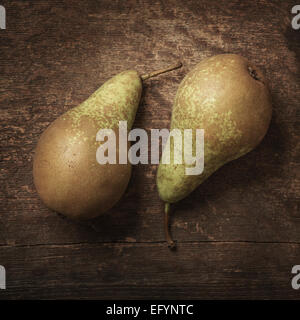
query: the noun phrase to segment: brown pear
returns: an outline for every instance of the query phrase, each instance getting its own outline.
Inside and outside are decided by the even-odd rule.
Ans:
[[[115,205],[126,190],[131,174],[131,165],[128,161],[126,164],[115,163],[98,164],[96,154],[101,142],[96,141],[97,132],[101,129],[109,129],[114,131],[117,138],[119,131],[119,121],[127,121],[127,129],[131,130],[140,100],[142,89],[142,81],[158,74],[178,68],[182,65],[178,63],[172,67],[141,76],[134,70],[125,71],[113,77],[106,82],[83,103],[65,113],[52,123],[41,136],[35,152],[33,168],[34,183],[41,198],[48,207],[73,219],[88,219],[96,217],[105,212]],[[117,142],[116,159],[119,159],[119,147]]]
[[[271,99],[266,79],[261,71],[246,59],[239,55],[233,54],[224,54],[211,57],[202,61],[191,71],[185,77],[179,87],[175,98],[170,129],[179,129],[183,136],[184,129],[192,129],[194,134],[196,129],[204,129],[204,169],[202,173],[197,175],[186,175],[186,168],[192,167],[184,162],[180,164],[172,162],[177,146],[171,146],[171,164],[160,163],[157,175],[157,186],[160,197],[166,204],[166,217],[169,211],[170,205],[186,197],[219,168],[225,164],[246,154],[258,145],[265,135],[269,126],[272,110]],[[172,243],[166,227],[167,239]],[[191,147],[195,154],[195,142]]]

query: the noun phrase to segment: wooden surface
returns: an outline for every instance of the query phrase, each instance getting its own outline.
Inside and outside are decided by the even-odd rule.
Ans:
[[[296,1],[224,1],[216,0],[194,1],[120,1],[79,1],[75,0],[53,1],[7,1],[0,2],[7,9],[7,30],[0,30],[1,180],[0,245],[0,264],[7,268],[7,291],[0,290],[0,298],[92,298],[103,299],[184,298],[300,299],[300,291],[293,290],[290,283],[292,266],[300,263],[300,143],[300,115],[299,111],[300,91],[300,32],[291,28],[291,9]],[[145,82],[142,100],[135,122],[135,127],[148,129],[169,127],[172,104],[178,85],[186,73],[203,58],[220,53],[238,53],[248,58],[266,73],[273,99],[274,112],[270,128],[263,142],[251,153],[223,167],[186,199],[176,205],[172,221],[173,236],[178,242],[178,250],[170,253],[164,242],[162,219],[163,205],[159,199],[155,184],[156,165],[141,165],[133,167],[133,175],[125,196],[108,214],[90,222],[78,224],[63,218],[47,209],[41,202],[35,190],[32,179],[32,161],[35,147],[40,135],[51,122],[64,112],[84,100],[108,78],[125,69],[133,68],[142,73],[163,67],[180,59],[185,67]]]

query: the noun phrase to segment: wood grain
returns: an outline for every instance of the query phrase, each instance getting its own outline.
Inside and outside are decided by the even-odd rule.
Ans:
[[[188,298],[199,299],[241,299],[250,298],[254,299],[285,298],[295,299],[296,295],[291,288],[291,282],[290,265],[300,258],[300,245],[271,244],[227,243],[190,243],[180,244],[176,253],[166,250],[165,244],[128,244],[53,245],[12,247],[1,248],[5,252],[7,271],[10,276],[8,280],[10,285],[6,292],[6,296],[10,298],[23,298],[26,287],[26,298],[53,299],[79,298],[86,299],[116,299],[120,298],[145,299],[166,299],[171,298],[184,299]]]
[[[0,264],[6,266],[8,276],[7,291],[0,291],[0,298],[125,298],[300,298],[299,292],[292,289],[290,283],[292,265],[300,264],[299,250],[300,238],[300,146],[299,142],[300,130],[300,32],[291,28],[291,11],[294,1],[185,1],[174,0],[160,1],[73,1],[41,1],[1,1],[7,12],[7,30],[0,30],[1,185],[0,190]],[[204,57],[226,52],[242,54],[263,70],[268,78],[273,100],[274,113],[269,131],[262,143],[251,153],[223,167],[192,194],[175,206],[172,218],[172,232],[179,245],[179,252],[171,253],[165,248],[162,221],[162,204],[158,196],[155,184],[156,165],[135,165],[130,184],[124,197],[109,213],[93,221],[77,224],[61,217],[47,209],[38,198],[32,180],[32,161],[35,147],[40,135],[51,122],[64,112],[84,100],[108,78],[125,69],[133,68],[143,73],[164,67],[180,59],[184,68],[144,81],[143,96],[134,126],[147,129],[169,127],[172,104],[178,85],[186,73]]]

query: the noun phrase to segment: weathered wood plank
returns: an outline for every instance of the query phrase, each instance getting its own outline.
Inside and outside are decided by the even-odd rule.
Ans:
[[[1,259],[7,270],[7,291],[0,291],[0,298],[37,298],[41,299],[58,298],[137,299],[147,298],[186,299],[190,298],[205,299],[235,298],[239,299],[248,298],[264,299],[273,298],[283,298],[300,299],[300,292],[291,288],[291,267],[300,260],[300,245],[288,244],[213,243],[192,244],[180,244],[177,252],[169,252],[163,244],[111,244],[16,247],[7,247],[1,248]]]
[[[254,3],[246,2],[242,7],[236,2],[229,7],[216,1],[170,5],[157,2],[154,6],[143,0],[142,12],[125,2],[80,4],[74,1],[56,2],[39,1],[34,3],[13,1],[5,4],[8,9],[8,28],[1,36],[1,71],[2,151],[1,239],[1,243],[31,244],[88,241],[159,241],[163,239],[161,220],[162,205],[158,198],[155,186],[155,166],[135,167],[127,198],[123,199],[110,215],[99,219],[94,225],[98,232],[62,220],[46,209],[37,197],[32,181],[32,161],[33,151],[39,136],[49,123],[63,112],[82,101],[107,78],[125,68],[137,68],[142,71],[163,66],[180,57],[184,63],[183,69],[147,82],[135,126],[148,129],[168,127],[172,102],[179,82],[187,71],[205,56],[222,52],[241,52],[262,67],[269,78],[274,101],[274,118],[269,132],[263,143],[249,155],[223,168],[192,195],[176,206],[173,231],[176,239],[203,240],[300,241],[299,222],[299,114],[297,110],[300,89],[297,80],[299,61],[299,35],[289,31],[288,4],[274,5],[265,1]],[[250,15],[253,20],[244,26],[241,22]]]
[[[255,178],[240,165],[232,163],[219,172],[192,195],[174,207],[174,213],[172,219],[172,231],[176,240],[207,241],[211,240],[222,241],[291,241],[300,242],[299,199],[287,195],[293,190],[286,190],[279,178],[277,184],[268,185],[258,173]],[[147,170],[135,173],[127,194],[115,208],[105,215],[92,222],[78,224],[60,217],[43,206],[32,188],[30,192],[30,197],[26,194],[28,189],[19,189],[16,199],[7,199],[7,205],[3,204],[0,223],[2,245],[7,243],[24,244],[59,243],[126,241],[133,242],[147,241],[147,242],[164,240],[163,229],[162,204],[157,197],[155,186],[155,177],[147,175]],[[230,174],[234,171],[240,174],[244,181],[238,181]]]

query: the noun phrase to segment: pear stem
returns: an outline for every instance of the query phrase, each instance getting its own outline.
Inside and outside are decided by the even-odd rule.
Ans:
[[[165,203],[165,217],[164,222],[165,234],[166,240],[170,249],[174,249],[176,248],[176,244],[173,240],[170,234],[169,227],[169,223],[170,207],[170,203]]]
[[[183,65],[182,64],[179,60],[177,63],[166,68],[158,70],[155,71],[147,74],[141,75],[141,79],[144,80],[157,76],[157,75],[165,73],[179,68]]]

